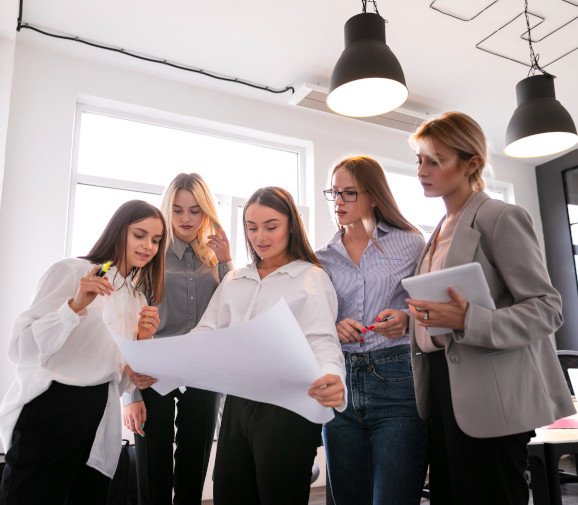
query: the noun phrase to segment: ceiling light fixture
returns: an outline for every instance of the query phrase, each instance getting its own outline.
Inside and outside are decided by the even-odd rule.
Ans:
[[[407,98],[408,94],[403,71],[397,58],[386,44],[385,29],[386,20],[379,14],[375,1],[369,0],[362,0],[363,12],[350,18],[344,26],[345,48],[335,66],[331,76],[327,105],[330,109],[339,114],[355,117],[367,117],[382,114],[401,106]],[[374,4],[374,13],[366,13],[367,1]]]
[[[525,0],[525,14],[531,63],[530,70],[528,76],[516,85],[517,107],[507,127],[505,154],[513,157],[526,158],[550,155],[566,150],[578,143],[578,137],[576,127],[569,113],[555,97],[554,76],[545,71],[538,63],[539,56],[534,53],[532,42],[528,12],[528,2]],[[535,75],[536,70],[541,71],[541,75]]]

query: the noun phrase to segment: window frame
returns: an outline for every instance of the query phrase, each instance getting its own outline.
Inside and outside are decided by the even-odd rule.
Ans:
[[[407,176],[417,177],[416,169],[415,165],[397,160],[386,158],[379,156],[372,156],[378,161],[383,168],[387,177],[389,173]],[[488,177],[484,177],[487,189],[494,191],[501,191],[504,196],[505,203],[515,204],[514,184],[510,182]],[[430,234],[434,232],[435,227],[418,223],[412,223],[421,229]]]
[[[304,223],[311,238],[315,234],[309,221],[310,208],[314,203],[309,186],[315,178],[307,175],[307,160],[311,159],[312,143],[297,139],[222,123],[218,123],[188,116],[180,116],[176,118],[168,118],[177,115],[158,111],[147,111],[145,114],[128,110],[132,106],[116,104],[114,108],[90,103],[90,98],[76,103],[74,122],[69,194],[65,242],[66,256],[71,255],[75,214],[76,190],[79,184],[98,187],[162,195],[165,186],[122,179],[118,179],[78,173],[80,138],[82,123],[82,114],[87,113],[98,114],[114,118],[184,131],[195,134],[211,136],[226,140],[248,143],[257,146],[285,151],[297,154],[297,204],[304,218]],[[232,226],[236,217],[232,200],[246,201],[234,195],[224,195],[213,192],[217,202],[231,203],[231,212],[230,221]],[[236,229],[231,228],[235,237],[231,237],[233,260],[235,260],[234,245],[237,238]]]

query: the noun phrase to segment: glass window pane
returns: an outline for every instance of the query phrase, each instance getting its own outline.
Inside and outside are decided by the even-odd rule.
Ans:
[[[251,256],[247,250],[244,228],[243,217],[243,206],[236,206],[237,218],[236,222],[237,224],[237,241],[235,249],[235,265],[238,269],[245,266],[252,262]]]
[[[486,188],[484,191],[488,194],[491,198],[503,201],[505,201],[505,195],[504,191]]]
[[[439,222],[445,214],[445,207],[441,198],[428,198],[424,196],[422,187],[416,175],[403,174],[394,172],[387,172],[386,176],[393,194],[402,213],[410,222],[424,231],[424,235],[427,240]],[[495,188],[484,190],[490,197],[504,201],[505,197],[504,191]]]
[[[119,206],[128,200],[138,199],[146,201],[158,207],[162,196],[148,193],[144,193],[78,184],[76,188],[76,193],[72,231],[70,256],[76,257],[86,255],[99,237],[110,219]]]
[[[180,172],[197,172],[205,179],[213,192],[247,198],[259,187],[272,185],[285,187],[299,203],[299,174],[298,153],[225,138],[93,113],[82,112],[78,161],[78,173],[82,174],[165,186]]]
[[[416,175],[405,175],[397,173],[386,173],[387,179],[395,199],[402,213],[411,223],[420,228],[426,233],[424,233],[427,240],[445,213],[445,208],[443,202],[440,198],[426,198],[423,194],[423,189]]]

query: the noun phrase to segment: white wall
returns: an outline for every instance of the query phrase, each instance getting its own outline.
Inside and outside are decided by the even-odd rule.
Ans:
[[[88,95],[151,109],[237,126],[311,142],[314,165],[314,202],[309,202],[315,217],[316,245],[322,245],[334,232],[333,221],[321,194],[329,166],[346,153],[368,153],[413,164],[415,158],[405,140],[406,136],[375,125],[284,105],[277,105],[194,87],[125,69],[78,58],[19,41],[16,45],[2,202],[0,214],[0,276],[4,289],[0,311],[0,397],[6,391],[14,370],[6,360],[6,349],[12,325],[16,316],[27,307],[38,279],[50,264],[62,258],[64,252],[75,106],[80,96]],[[494,159],[496,177],[515,184],[516,201],[533,215],[537,229],[541,231],[534,173],[531,167],[513,161]],[[4,101],[0,82],[0,101]]]
[[[13,75],[13,69],[15,46],[15,41],[0,37],[0,215],[2,214],[3,198],[2,199],[4,177],[5,173],[5,165],[7,134],[9,123],[10,100]],[[8,339],[7,327],[2,326],[0,329],[0,396],[2,396],[6,390],[13,373],[13,369],[7,360],[5,350]],[[5,244],[2,235],[0,234],[1,243]],[[3,299],[8,298],[8,293],[4,293]],[[3,312],[2,317],[8,317]],[[3,450],[0,443],[0,451]],[[7,247],[3,244],[2,249]]]
[[[12,40],[4,38],[0,36],[0,204],[1,198],[5,165],[5,154],[10,106],[11,87],[12,85],[15,42]]]

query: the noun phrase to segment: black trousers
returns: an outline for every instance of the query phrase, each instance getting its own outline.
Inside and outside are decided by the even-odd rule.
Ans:
[[[430,452],[430,488],[432,505],[528,505],[529,491],[524,474],[527,467],[527,445],[534,433],[533,431],[495,438],[473,438],[461,431],[457,424],[454,414],[451,397],[447,361],[443,351],[429,353],[431,406],[429,430]]]
[[[213,495],[215,505],[308,505],[311,480],[311,471],[317,448],[321,442],[321,425],[313,423],[293,412],[270,404],[261,403],[228,395],[226,402],[219,436],[215,466]]]
[[[173,488],[174,488],[174,505],[201,505],[202,491],[213,441],[219,398],[217,393],[191,388],[187,388],[183,394],[177,389],[166,395],[162,396],[149,387],[141,392],[143,397],[147,411],[147,421],[144,428],[145,438],[135,434],[137,471],[140,505],[173,505]],[[173,442],[177,442],[175,447],[173,468]],[[175,398],[177,401],[175,419]]]
[[[6,455],[6,464],[0,489],[0,505],[106,505],[110,479],[86,465],[96,433],[106,405],[108,393],[108,384],[87,387],[71,386],[53,382],[48,390],[24,406],[14,429],[11,446]]]

